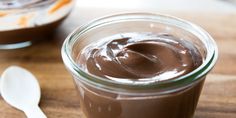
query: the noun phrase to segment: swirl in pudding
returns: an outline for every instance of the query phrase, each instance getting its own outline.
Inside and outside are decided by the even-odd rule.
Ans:
[[[104,38],[104,39],[97,42],[89,45],[82,50],[78,57],[78,62],[81,67],[85,70],[94,75],[109,79],[116,81],[120,81],[122,79],[150,79],[154,78],[162,81],[172,79],[186,74],[192,71],[198,67],[202,64],[202,58],[199,52],[195,46],[185,40],[182,40],[172,35],[166,34],[140,33],[127,33],[123,34],[119,34]]]

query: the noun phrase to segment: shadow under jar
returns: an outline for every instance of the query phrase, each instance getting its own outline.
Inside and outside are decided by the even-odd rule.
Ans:
[[[25,47],[29,46],[35,41],[44,39],[52,35],[54,31],[62,22],[70,12],[74,5],[74,0],[1,0],[0,3],[0,49],[13,49]]]
[[[146,13],[127,13],[105,17],[94,21],[77,29],[66,39],[62,48],[62,58],[67,68],[72,74],[79,93],[79,97],[82,110],[87,118],[192,118],[194,114],[205,78],[208,72],[212,69],[216,62],[218,56],[218,52],[216,44],[209,34],[199,27],[191,23],[171,16]],[[199,57],[198,61],[191,62],[198,65],[189,70],[185,70],[175,73],[180,67],[176,66],[177,61],[182,62],[187,59],[184,57],[181,61],[172,59],[172,52],[180,48],[184,48],[179,53],[185,54],[186,52],[190,55],[190,59],[195,60]],[[153,65],[159,63],[148,63],[148,61],[156,62],[165,62],[170,59],[169,63],[174,65],[169,74],[165,72],[166,67],[172,66],[163,64],[164,69],[163,74],[159,71],[150,76],[150,72],[157,69]],[[119,56],[123,50],[132,52],[140,54],[129,61],[121,61]],[[167,50],[164,48],[167,44],[171,44],[170,48],[172,51],[160,52],[160,50]],[[126,69],[130,69],[131,75],[123,76],[122,73]],[[161,44],[157,49],[155,53],[155,46],[153,47],[153,41]],[[133,53],[126,53],[122,59],[131,57]],[[189,46],[195,50],[188,50]],[[192,56],[195,52],[199,56]],[[151,52],[157,54],[150,56]],[[182,58],[177,55],[176,59]],[[112,58],[105,58],[110,55]],[[182,64],[182,67],[189,66]],[[99,63],[104,61],[109,63]],[[122,63],[122,67],[117,67]],[[146,40],[151,42],[144,43]],[[165,56],[157,57],[162,54]],[[139,44],[145,44],[145,47]],[[142,57],[142,61],[138,61]],[[115,56],[113,59],[111,55]],[[98,59],[104,59],[102,61]]]

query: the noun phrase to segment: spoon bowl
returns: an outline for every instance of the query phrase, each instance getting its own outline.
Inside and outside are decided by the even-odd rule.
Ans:
[[[28,118],[46,118],[46,117],[43,113],[38,106],[40,99],[41,94],[40,89],[40,87],[36,78],[33,74],[26,70],[20,67],[14,66],[12,66],[8,68],[3,72],[1,79],[0,87],[1,93],[2,96],[5,101],[12,106],[20,110],[24,111]]]

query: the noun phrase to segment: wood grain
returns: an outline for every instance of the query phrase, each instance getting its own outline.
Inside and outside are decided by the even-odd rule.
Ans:
[[[73,84],[72,78],[63,65],[60,53],[61,44],[67,35],[76,27],[88,21],[93,18],[105,14],[112,12],[101,10],[98,14],[86,9],[85,10],[81,10],[79,14],[75,10],[59,29],[54,36],[39,42],[30,47],[22,49],[14,50],[0,51],[0,73],[7,67],[11,65],[19,65],[31,71],[38,79],[40,83],[42,91],[42,97],[40,105],[44,112],[47,114],[48,118],[83,118],[79,103],[77,94]],[[191,21],[201,26],[211,34],[218,43],[220,55],[217,64],[214,69],[209,75],[205,83],[194,118],[236,118],[236,52],[236,14],[197,13],[170,13],[172,14]],[[0,118],[23,118],[25,117],[23,113],[11,107],[3,101],[0,96]],[[88,15],[90,11],[94,15]]]

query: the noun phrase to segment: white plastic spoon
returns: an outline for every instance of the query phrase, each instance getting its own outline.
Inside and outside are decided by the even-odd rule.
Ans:
[[[37,80],[33,74],[32,74],[28,71],[20,67],[14,66],[12,66],[8,68],[3,72],[0,82],[0,91],[3,98],[7,103],[16,108],[25,112],[26,116],[29,118],[47,118],[38,105],[40,100],[41,93],[40,91],[40,87]]]

